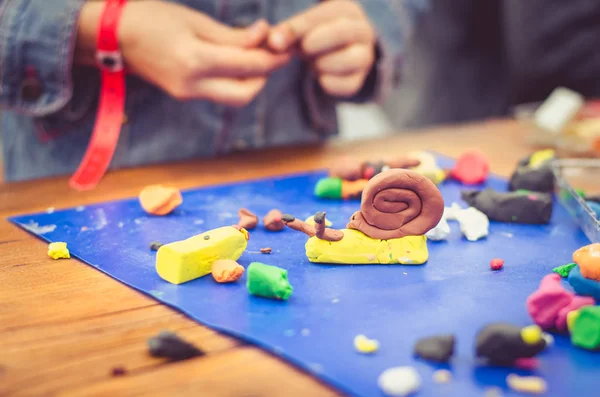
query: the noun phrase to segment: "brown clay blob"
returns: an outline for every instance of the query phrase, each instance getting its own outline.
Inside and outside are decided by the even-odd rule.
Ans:
[[[264,248],[260,248],[259,252],[263,254],[271,254],[272,250],[272,248],[266,247]]]
[[[265,228],[270,231],[280,231],[284,229],[285,225],[282,219],[283,214],[277,209],[273,209],[267,213],[267,214],[263,219],[263,223]]]
[[[161,216],[169,214],[183,202],[183,200],[179,189],[172,187],[168,187],[160,185],[151,185],[144,188],[139,195],[139,201],[142,207],[148,214]]]
[[[258,217],[247,209],[243,208],[238,211],[239,221],[237,225],[247,230],[252,230],[257,226],[258,222]]]
[[[421,161],[415,158],[403,156],[383,161],[363,161],[347,156],[339,156],[334,162],[329,171],[329,177],[337,177],[347,181],[356,181],[360,179],[369,179],[387,169],[391,169],[398,168],[407,169],[416,167],[420,165]]]
[[[370,180],[363,192],[360,211],[353,214],[347,228],[359,230],[371,238],[385,240],[413,235],[423,235],[438,224],[443,214],[444,208],[444,201],[437,187],[427,178],[416,172],[403,169],[391,169],[377,175]]]

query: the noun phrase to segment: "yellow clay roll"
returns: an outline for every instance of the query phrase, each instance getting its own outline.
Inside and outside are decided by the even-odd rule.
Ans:
[[[247,247],[248,234],[246,230],[230,226],[215,229],[195,236],[185,240],[175,242],[161,246],[157,252],[156,263],[157,273],[165,280],[174,284],[179,284],[210,274],[212,270],[212,265],[216,260],[223,259],[238,260]]]

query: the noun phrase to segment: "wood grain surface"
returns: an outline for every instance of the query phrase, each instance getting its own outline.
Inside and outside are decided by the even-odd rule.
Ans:
[[[49,207],[64,208],[135,196],[147,184],[163,183],[186,188],[323,168],[337,155],[344,153],[367,159],[385,158],[415,150],[431,149],[453,156],[459,155],[464,149],[476,147],[488,154],[495,174],[507,175],[513,170],[518,159],[532,150],[524,145],[524,130],[513,121],[495,121],[490,123],[442,128],[411,133],[400,133],[380,140],[346,143],[334,142],[318,147],[288,148],[232,155],[221,158],[167,165],[123,170],[109,173],[97,189],[86,192],[68,190],[66,177],[37,181],[0,185],[0,395],[31,396],[73,395],[80,396],[132,396],[137,395],[188,396],[331,396],[339,393],[311,376],[259,349],[201,326],[183,315],[124,285],[104,274],[74,259],[55,261],[46,256],[47,244],[7,223],[6,216],[45,210]],[[205,356],[178,363],[170,363],[148,356],[145,340],[164,329],[174,330],[207,352]],[[118,377],[110,375],[114,367],[123,367],[128,373]]]

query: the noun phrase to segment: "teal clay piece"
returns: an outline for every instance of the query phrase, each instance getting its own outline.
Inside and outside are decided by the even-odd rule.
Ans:
[[[267,265],[259,262],[252,262],[247,269],[247,288],[250,294],[267,298],[283,300],[288,300],[292,293],[293,289],[288,280],[287,270],[274,266]]]
[[[563,278],[567,278],[569,274],[572,269],[578,265],[575,263],[572,263],[564,265],[555,268],[551,271],[558,274]]]
[[[571,342],[575,345],[582,348],[590,350],[595,350],[600,349],[600,306],[587,306],[579,309],[579,314],[575,320],[571,332]]]

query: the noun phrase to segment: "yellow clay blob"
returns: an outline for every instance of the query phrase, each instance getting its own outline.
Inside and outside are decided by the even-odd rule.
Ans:
[[[521,376],[514,374],[508,375],[506,380],[508,385],[511,389],[519,392],[537,394],[541,394],[546,392],[547,388],[546,381],[542,378],[535,376]]]
[[[417,265],[425,263],[428,258],[428,253],[425,236],[409,236],[395,239],[385,240],[372,239],[361,232],[353,229],[342,229],[344,236],[342,240],[334,242],[322,240],[315,237],[309,238],[306,244],[306,254],[310,262],[317,263],[346,264],[396,264]]]
[[[232,226],[228,226],[212,230],[185,240],[175,242],[161,246],[157,252],[156,263],[157,273],[165,280],[174,284],[180,284],[206,275],[211,273],[213,264],[216,260],[225,259],[237,260],[246,249],[248,233],[244,229],[240,230]],[[209,239],[204,238],[209,235]]]
[[[573,261],[579,266],[582,276],[588,279],[592,279],[600,282],[600,243],[595,243],[580,248],[573,253]]]
[[[50,243],[48,247],[48,256],[56,260],[57,259],[66,259],[70,258],[70,253],[65,242],[53,242],[55,243]]]
[[[367,353],[365,354],[376,352],[379,348],[379,341],[372,339],[370,339],[363,335],[357,335],[354,339],[354,345],[356,350],[361,353]]]
[[[567,325],[569,332],[572,332],[575,322],[579,316],[580,314],[579,308],[578,310],[574,310],[568,313],[567,316]]]
[[[547,161],[555,157],[555,151],[551,149],[548,149],[544,150],[540,150],[535,152],[530,156],[529,165],[531,167],[538,167],[540,166]]]
[[[521,335],[521,339],[527,344],[532,345],[536,344],[541,340],[542,336],[542,331],[540,327],[536,325],[529,326],[523,327],[520,333]]]

